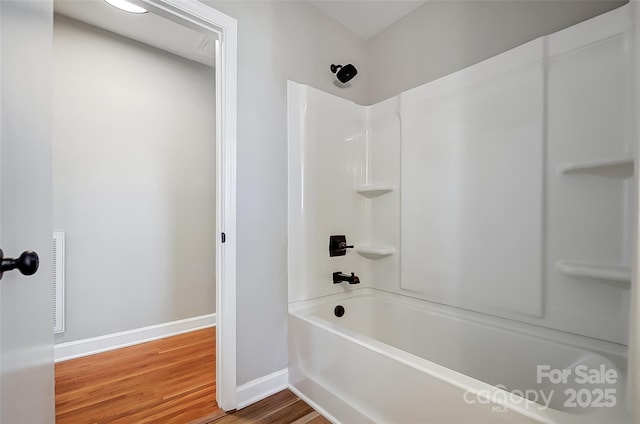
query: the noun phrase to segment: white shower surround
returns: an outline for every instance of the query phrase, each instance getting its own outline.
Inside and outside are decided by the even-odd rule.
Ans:
[[[317,389],[305,393],[303,380],[332,391],[341,385],[324,386],[304,370],[326,369],[342,359],[323,358],[320,339],[350,349],[342,342],[331,342],[318,329],[328,327],[315,319],[307,319],[302,333],[298,302],[341,294],[349,296],[363,287],[420,299],[427,310],[436,302],[462,314],[460,308],[509,319],[515,328],[525,329],[530,324],[585,336],[583,347],[596,351],[604,344],[624,356],[628,339],[630,271],[635,186],[632,106],[632,11],[630,4],[551,35],[536,40],[485,61],[372,106],[361,106],[303,85],[289,82],[289,227],[290,385],[313,403]],[[328,236],[343,233],[356,250],[336,259],[328,257]],[[361,286],[332,285],[331,272],[354,272],[360,276]],[[366,342],[352,349],[377,349],[378,344]],[[317,354],[303,349],[306,343],[317,347]],[[429,384],[409,390],[434,390]],[[344,370],[347,379],[361,378]],[[406,388],[393,386],[401,397]],[[316,334],[318,339],[301,335],[305,332]],[[403,333],[402,323],[394,330]],[[343,329],[329,325],[340,334]]]

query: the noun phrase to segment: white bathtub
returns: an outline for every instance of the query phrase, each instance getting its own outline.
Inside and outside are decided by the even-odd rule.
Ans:
[[[630,423],[626,399],[626,349],[618,345],[457,309],[366,288],[349,293],[289,304],[289,379],[291,389],[335,422],[349,424],[374,423],[501,423],[505,422],[596,423]],[[607,378],[604,383],[582,382],[586,375],[592,378]],[[337,304],[345,308],[344,316],[336,317],[333,310]],[[561,379],[561,372],[567,373],[566,383],[550,382],[550,377]]]

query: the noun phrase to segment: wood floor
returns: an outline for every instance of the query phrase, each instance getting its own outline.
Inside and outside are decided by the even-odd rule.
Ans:
[[[230,414],[213,416],[194,421],[192,424],[247,424],[251,423],[278,424],[330,424],[332,423],[322,416],[288,390],[285,390],[241,410],[228,413]]]
[[[143,344],[59,363],[55,365],[56,385],[56,424],[100,424],[104,423],[137,424],[151,423],[164,424],[206,424],[245,423],[320,424],[329,422],[289,391],[283,391],[244,409],[226,414],[215,403],[215,328],[210,328]]]

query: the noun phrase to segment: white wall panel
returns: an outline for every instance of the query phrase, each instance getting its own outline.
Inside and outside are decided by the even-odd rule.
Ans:
[[[629,270],[631,250],[628,237],[632,232],[630,213],[632,179],[599,175],[598,166],[587,172],[562,173],[568,165],[580,165],[615,158],[631,157],[631,72],[627,50],[628,42],[619,21],[625,17],[618,10],[602,17],[606,21],[619,18],[598,31],[585,23],[550,38],[550,53],[555,54],[548,62],[547,237],[547,320],[559,323],[568,330],[622,343],[627,342],[629,281],[624,282],[562,273],[559,264],[569,262],[606,269],[612,266]],[[629,163],[630,177],[634,166]],[[589,36],[595,33],[601,37]]]
[[[487,79],[459,89],[459,82],[467,79],[465,74],[473,74],[474,68],[460,72],[447,88],[448,93],[402,108],[401,201],[402,289],[417,292],[435,301],[487,312],[505,310],[521,314],[540,315],[542,311],[543,160],[543,87],[542,44],[538,43],[528,60],[530,64],[503,74],[504,65],[499,59],[494,72],[487,75]]]
[[[297,282],[289,285],[289,301],[302,300],[353,289],[348,283],[333,284],[332,272],[354,273],[360,277],[360,286],[370,285],[370,276],[364,258],[350,249],[345,256],[329,257],[329,235],[346,235],[348,244],[360,243],[365,236],[365,198],[355,192],[355,187],[364,183],[366,154],[365,109],[359,105],[299,84],[289,82],[289,140],[290,146],[289,171],[289,249],[297,254],[289,261],[289,280]]]
[[[368,107],[367,138],[367,167],[368,183],[373,184],[387,185],[395,189],[379,197],[368,200],[369,211],[371,220],[368,234],[369,242],[375,245],[386,245],[395,248],[395,254],[370,262],[372,273],[372,283],[375,288],[387,289],[393,282],[397,285],[400,280],[400,265],[402,254],[400,246],[400,197],[402,190],[400,183],[400,129],[399,96]]]

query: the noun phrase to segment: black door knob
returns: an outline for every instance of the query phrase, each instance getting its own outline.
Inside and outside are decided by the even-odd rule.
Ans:
[[[17,269],[24,275],[32,275],[37,272],[39,265],[39,258],[36,252],[32,251],[24,251],[17,259],[9,258],[5,258],[1,249],[0,250],[0,279],[2,278],[2,274],[6,271]]]

